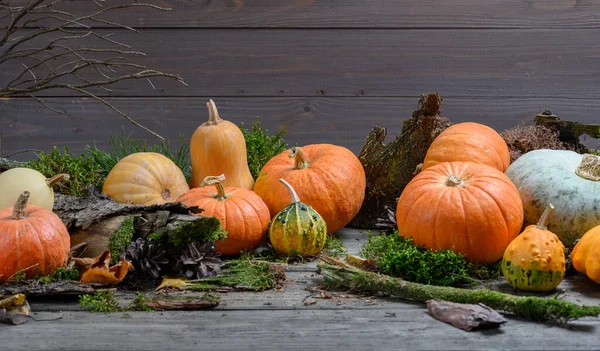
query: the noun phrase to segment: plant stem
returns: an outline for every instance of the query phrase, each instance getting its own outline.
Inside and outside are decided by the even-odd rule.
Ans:
[[[295,164],[294,168],[295,170],[299,170],[307,168],[310,164],[306,161],[305,157],[299,147],[294,147],[291,152],[293,152],[291,156],[295,158]]]
[[[203,187],[209,185],[215,185],[215,186],[217,190],[217,195],[215,198],[218,200],[223,200],[227,198],[228,197],[222,184],[222,182],[226,180],[226,178],[224,174],[222,174],[218,176],[209,176],[205,177],[205,178],[200,185],[200,187]]]
[[[19,197],[16,202],[13,208],[12,217],[13,219],[18,220],[24,217],[26,212],[26,208],[30,194],[30,192],[28,191],[24,191]]]
[[[289,191],[292,198],[292,202],[290,203],[297,203],[301,202],[297,194],[291,185],[283,179],[279,179],[279,180],[288,190]]]
[[[363,292],[374,293],[385,293],[399,298],[423,302],[432,299],[440,299],[459,303],[476,304],[483,303],[489,307],[500,311],[512,313],[536,321],[556,321],[561,323],[587,316],[598,316],[600,312],[600,306],[580,306],[573,303],[556,299],[531,296],[517,296],[495,291],[481,289],[473,290],[449,287],[433,286],[409,282],[401,279],[379,274],[359,270],[338,260],[326,258],[327,263],[318,263],[318,270],[328,284],[338,287],[344,287]]]
[[[220,117],[218,113],[218,111],[216,105],[212,99],[211,98],[207,104],[206,104],[208,108],[209,112],[209,118],[207,122],[205,123],[208,125],[217,125],[223,121]]]
[[[550,203],[549,203],[544,212],[540,218],[537,224],[537,228],[541,230],[545,230],[547,229],[547,225],[550,217],[554,211],[555,207]]]
[[[62,181],[63,180],[69,180],[70,176],[70,175],[65,173],[61,173],[49,178],[46,179],[47,186],[51,188],[56,184]]]

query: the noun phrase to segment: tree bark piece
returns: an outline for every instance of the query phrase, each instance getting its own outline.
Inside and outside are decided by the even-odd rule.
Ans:
[[[385,206],[396,209],[397,199],[406,185],[413,179],[415,170],[419,164],[423,162],[426,152],[433,141],[443,130],[450,126],[450,121],[438,113],[442,102],[442,97],[436,93],[421,95],[418,108],[408,120],[404,121],[401,134],[393,141],[386,144],[384,142],[388,131],[383,127],[376,126],[370,132],[358,156],[366,172],[367,184],[364,202],[358,214],[348,226],[357,228],[377,228],[378,218],[386,217]]]
[[[576,151],[583,153],[589,152],[589,149],[584,145],[579,142],[579,138],[584,134],[597,139],[600,139],[600,124],[585,124],[578,122],[564,121],[550,111],[547,110],[535,116],[534,120],[537,125],[541,125],[556,131],[558,131],[560,140],[574,146]]]
[[[494,310],[482,304],[465,304],[457,303],[436,299],[426,301],[428,311],[434,318],[446,323],[450,324],[455,327],[467,331],[479,328],[493,328],[498,327],[507,322],[506,318]]]
[[[582,306],[553,298],[548,298],[532,296],[517,296],[496,291],[481,289],[467,289],[419,284],[380,274],[362,271],[343,262],[332,258],[320,256],[321,261],[318,265],[318,271],[330,286],[341,287],[372,294],[383,293],[398,298],[422,302],[432,299],[439,299],[459,303],[478,304],[482,303],[494,309],[504,312],[512,313],[536,321],[553,321],[561,323],[588,316],[597,317],[600,313],[600,306]]]
[[[93,293],[95,290],[92,286],[76,281],[63,280],[47,284],[33,283],[28,281],[20,283],[12,283],[0,285],[0,296],[20,294],[24,294],[27,296],[39,296],[62,295],[77,295]]]

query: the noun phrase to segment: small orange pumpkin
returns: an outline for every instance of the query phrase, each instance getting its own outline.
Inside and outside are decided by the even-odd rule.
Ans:
[[[494,168],[486,165],[469,162],[444,162],[426,169],[413,178],[405,188],[399,199],[396,212],[399,234],[404,237],[412,237],[416,244],[433,250],[448,249],[464,254],[468,261],[480,264],[490,264],[501,258],[508,244],[518,235],[523,223],[523,206],[517,190],[506,175]]]
[[[600,285],[600,226],[596,226],[585,233],[577,243],[573,249],[570,255],[574,268],[579,272],[586,274],[586,276]]]
[[[6,282],[20,272],[24,272],[27,278],[40,275],[51,275],[57,268],[65,266],[69,257],[70,243],[70,237],[67,229],[59,217],[51,211],[45,208],[33,205],[27,205],[30,193],[26,191],[19,196],[14,207],[0,210],[0,284]]]
[[[491,166],[503,172],[510,166],[510,156],[507,144],[501,136],[493,129],[489,127],[478,123],[470,122],[465,122],[450,126],[437,136],[430,146],[427,152],[423,164],[422,171],[438,163],[458,161],[479,163]]]
[[[213,216],[220,220],[224,228],[228,233],[226,238],[215,242],[217,251],[225,255],[238,255],[243,251],[252,251],[259,247],[265,237],[270,219],[269,209],[259,196],[252,191],[241,187],[224,187],[222,183],[225,179],[225,175],[205,177],[199,188],[194,188],[181,195],[177,200],[189,206],[197,206],[205,210],[200,215]],[[215,188],[205,187],[213,184]]]
[[[271,213],[278,213],[289,205],[289,191],[278,179],[285,179],[295,190],[304,203],[314,208],[324,218],[329,233],[335,232],[347,225],[356,215],[360,209],[365,196],[366,180],[364,169],[358,158],[348,149],[340,146],[328,144],[314,144],[285,151],[269,160],[262,169],[256,181],[254,191],[265,201]]]
[[[147,205],[174,202],[180,195],[189,190],[189,186],[181,169],[171,160],[162,154],[151,152],[138,152],[125,157],[118,162],[109,173],[103,185],[103,192],[112,198],[115,202]]]

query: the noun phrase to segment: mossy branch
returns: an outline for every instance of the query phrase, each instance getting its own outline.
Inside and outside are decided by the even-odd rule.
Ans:
[[[328,284],[337,287],[343,287],[358,291],[370,293],[384,293],[398,298],[422,302],[432,299],[439,299],[458,303],[477,304],[482,303],[491,308],[504,312],[512,313],[536,321],[552,321],[563,323],[583,317],[600,315],[600,306],[580,306],[573,303],[552,298],[546,298],[531,296],[516,296],[500,292],[480,289],[473,290],[450,287],[433,286],[409,282],[401,279],[379,274],[359,270],[338,260],[322,257],[321,259],[328,262],[319,262],[318,270]]]

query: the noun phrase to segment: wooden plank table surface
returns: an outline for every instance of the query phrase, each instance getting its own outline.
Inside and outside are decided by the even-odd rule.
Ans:
[[[494,330],[465,332],[433,319],[427,312],[423,304],[381,297],[358,295],[345,291],[332,291],[321,295],[322,278],[315,271],[315,262],[289,266],[288,281],[281,291],[223,293],[221,305],[211,310],[194,311],[93,313],[82,311],[76,300],[35,301],[31,303],[34,320],[19,326],[0,325],[0,350],[90,350],[94,349],[145,350],[186,350],[191,349],[230,350],[234,349],[255,350],[309,350],[340,349],[363,350],[433,349],[455,350],[509,349],[520,350],[586,350],[597,349],[600,329],[600,318],[587,318],[572,322],[565,326],[532,322],[510,316],[504,326]],[[559,288],[566,300],[588,304],[600,304],[600,289],[580,274],[566,278]],[[363,231],[344,229],[338,234],[352,253],[357,253],[361,244],[368,237]],[[125,307],[133,297],[133,293],[118,293],[120,303]],[[512,291],[507,285],[500,284],[498,288]]]

